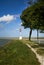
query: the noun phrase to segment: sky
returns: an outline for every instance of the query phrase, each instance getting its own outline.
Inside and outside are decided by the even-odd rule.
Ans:
[[[21,28],[22,29],[21,34],[23,37],[28,37],[29,35],[30,28],[29,30],[29,28],[25,29],[23,28],[25,27],[21,26],[21,21],[20,16],[22,13],[22,11],[28,7],[28,6],[27,2],[26,4],[27,0],[0,0],[0,37],[19,37],[20,35],[19,29]],[[37,35],[37,33],[35,29],[32,33],[32,37],[36,37]],[[39,36],[43,37],[44,35],[44,34],[40,33]]]

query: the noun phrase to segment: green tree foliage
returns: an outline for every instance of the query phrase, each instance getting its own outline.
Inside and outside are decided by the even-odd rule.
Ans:
[[[40,30],[44,30],[44,4],[43,0],[39,0],[39,1],[29,7],[23,11],[20,17],[22,21],[22,26],[24,26],[24,28],[30,28],[30,32],[29,39],[30,41],[32,31],[33,29],[37,29],[37,31]],[[37,35],[38,35],[38,34],[37,33]]]

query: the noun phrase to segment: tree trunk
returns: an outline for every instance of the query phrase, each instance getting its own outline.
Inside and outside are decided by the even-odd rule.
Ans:
[[[31,39],[32,29],[30,29],[29,38],[30,41]]]
[[[39,35],[38,32],[38,28],[37,30],[37,42],[38,40]]]

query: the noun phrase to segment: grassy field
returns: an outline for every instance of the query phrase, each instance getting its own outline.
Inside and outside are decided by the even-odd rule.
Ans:
[[[40,62],[39,64],[37,57],[36,59],[36,55],[29,49],[31,48],[28,48],[22,41],[16,40],[14,40],[9,43],[1,47],[0,48],[0,65],[40,65]]]
[[[43,56],[44,56],[44,44],[38,44],[38,46],[37,53],[38,53]]]
[[[40,43],[32,42],[33,41],[29,42],[27,39],[26,43],[29,43],[31,46],[32,47],[37,51],[37,53],[44,56],[44,43],[38,44]]]

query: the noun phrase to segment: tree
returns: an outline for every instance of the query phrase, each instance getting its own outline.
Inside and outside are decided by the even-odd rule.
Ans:
[[[33,23],[31,17],[31,16],[33,12],[32,9],[33,11],[32,7],[30,7],[28,8],[22,12],[22,14],[20,18],[21,18],[22,22],[22,26],[24,26],[24,28],[30,28],[29,41],[31,38],[31,36],[33,27]],[[30,15],[30,16],[29,17],[29,15]]]
[[[37,29],[37,37],[38,35],[38,30],[44,30],[44,2],[43,1],[39,1],[41,2],[38,2],[32,5],[23,11],[20,17],[22,21],[22,26],[23,24],[24,28],[30,28],[30,32],[29,39],[30,40],[32,32],[33,29]]]
[[[41,1],[34,6],[36,6],[33,14],[31,15],[33,15],[35,19],[34,18],[36,26],[33,28],[37,29],[37,40],[38,38],[38,30],[42,30],[43,32],[44,28],[44,2],[42,1]]]

